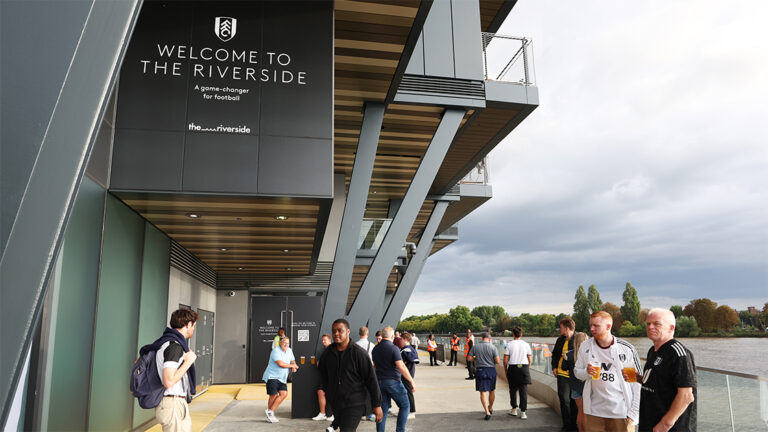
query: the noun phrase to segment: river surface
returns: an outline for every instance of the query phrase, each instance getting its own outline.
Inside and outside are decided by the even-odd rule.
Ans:
[[[679,338],[678,340],[692,352],[697,366],[726,370],[768,377],[768,338]],[[624,338],[634,345],[641,358],[645,358],[652,343],[648,338]],[[544,342],[554,344],[556,338],[531,337],[527,339],[524,335],[523,339],[532,342]]]

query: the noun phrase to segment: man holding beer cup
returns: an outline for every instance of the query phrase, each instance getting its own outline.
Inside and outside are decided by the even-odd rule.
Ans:
[[[597,311],[590,316],[590,330],[593,336],[581,344],[574,369],[577,378],[585,381],[583,392],[583,407],[586,418],[586,431],[629,432],[634,431],[639,419],[640,385],[637,381],[636,374],[640,367],[639,357],[634,347],[628,342],[613,336],[610,331],[613,323],[611,315],[604,311]]]

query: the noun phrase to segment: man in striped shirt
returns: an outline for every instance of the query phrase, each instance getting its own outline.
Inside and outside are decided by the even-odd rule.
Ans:
[[[650,310],[646,320],[647,337],[654,343],[649,350],[642,379],[642,387],[640,409],[640,430],[657,432],[676,431],[695,431],[697,427],[696,388],[696,372],[694,360],[690,351],[673,338],[676,320],[671,310],[657,308]]]

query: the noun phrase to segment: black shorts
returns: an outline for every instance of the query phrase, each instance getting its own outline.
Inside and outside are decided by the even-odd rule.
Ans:
[[[268,379],[266,386],[268,395],[276,395],[280,391],[287,391],[287,384],[283,383],[276,379]]]
[[[485,392],[494,391],[496,387],[496,381],[497,375],[495,367],[481,367],[476,370],[475,378],[476,390],[481,392]]]

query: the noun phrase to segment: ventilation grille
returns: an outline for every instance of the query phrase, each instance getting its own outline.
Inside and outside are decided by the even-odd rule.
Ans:
[[[193,277],[209,286],[213,287],[217,287],[217,273],[210,267],[204,263],[198,258],[175,241],[171,241],[171,246],[170,261],[172,266]]]
[[[409,75],[405,75],[402,79],[398,91],[400,93],[407,93],[429,95],[434,95],[478,99],[485,99],[484,81],[462,80],[447,78],[441,78]]]
[[[333,264],[332,262],[318,262],[314,274],[293,277],[281,276],[274,276],[250,274],[219,274],[218,281],[217,289],[224,290],[251,289],[257,291],[310,291],[327,290],[329,285]]]

